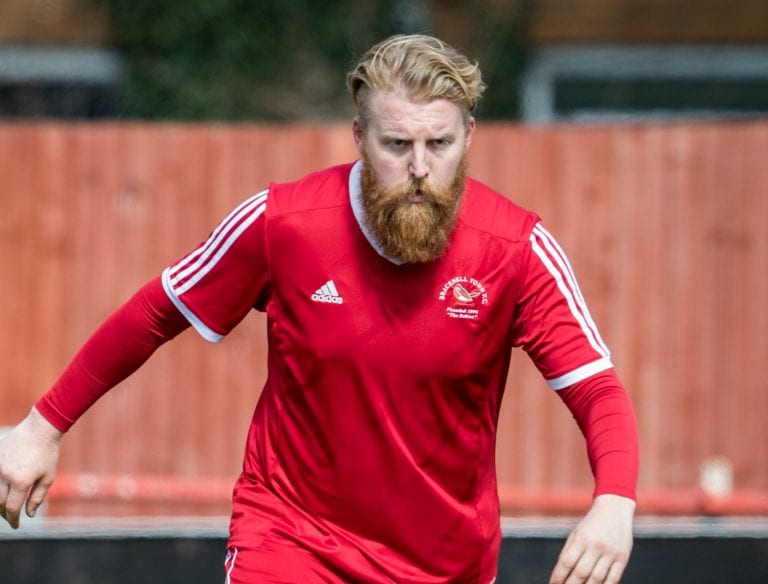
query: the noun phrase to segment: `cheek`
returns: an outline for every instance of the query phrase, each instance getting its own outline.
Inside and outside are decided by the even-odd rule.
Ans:
[[[443,187],[449,186],[453,181],[456,172],[461,161],[463,152],[452,156],[439,159],[436,163],[434,169],[431,169],[431,173],[433,180]]]
[[[384,155],[372,153],[369,152],[368,160],[376,175],[380,183],[386,188],[391,188],[399,185],[408,180],[409,175],[407,166],[402,160]]]

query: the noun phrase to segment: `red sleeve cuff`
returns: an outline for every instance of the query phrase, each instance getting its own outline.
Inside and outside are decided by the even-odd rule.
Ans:
[[[74,421],[67,418],[58,411],[50,402],[48,398],[48,394],[46,394],[37,401],[34,406],[47,421],[52,424],[55,428],[64,433],[68,431],[74,423]]]

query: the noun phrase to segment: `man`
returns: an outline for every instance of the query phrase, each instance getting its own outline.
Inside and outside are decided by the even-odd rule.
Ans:
[[[268,377],[250,426],[242,474],[235,485],[226,568],[227,583],[304,582],[489,583],[495,581],[500,540],[499,510],[494,463],[497,418],[512,346],[521,346],[572,411],[585,434],[596,483],[594,504],[569,538],[553,572],[552,583],[618,582],[630,555],[637,469],[637,437],[632,409],[562,251],[536,215],[518,207],[480,183],[465,177],[465,159],[476,124],[472,114],[484,87],[477,65],[432,36],[395,36],[372,48],[347,78],[358,113],[352,128],[361,161],[320,171],[290,184],[274,184],[234,209],[204,243],[145,286],[97,330],[50,391],[0,445],[0,504],[8,523],[17,528],[22,504],[32,516],[53,480],[61,436],[98,397],[138,368],[156,348],[191,325],[207,340],[220,341],[253,307],[267,312],[269,335]]]

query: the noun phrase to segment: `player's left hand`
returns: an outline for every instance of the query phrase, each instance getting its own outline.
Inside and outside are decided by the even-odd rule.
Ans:
[[[633,542],[632,530],[635,501],[616,495],[601,495],[595,498],[592,506],[587,514],[570,534],[562,551],[550,579],[550,584],[618,584],[629,560]]]

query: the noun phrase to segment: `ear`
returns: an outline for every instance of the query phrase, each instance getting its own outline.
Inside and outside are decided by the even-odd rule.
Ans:
[[[471,143],[473,134],[476,127],[476,122],[474,117],[470,116],[466,126],[465,146],[465,150],[467,150]]]
[[[359,120],[359,117],[356,116],[353,120],[352,128],[355,145],[359,153],[362,154],[364,137],[364,132]]]

